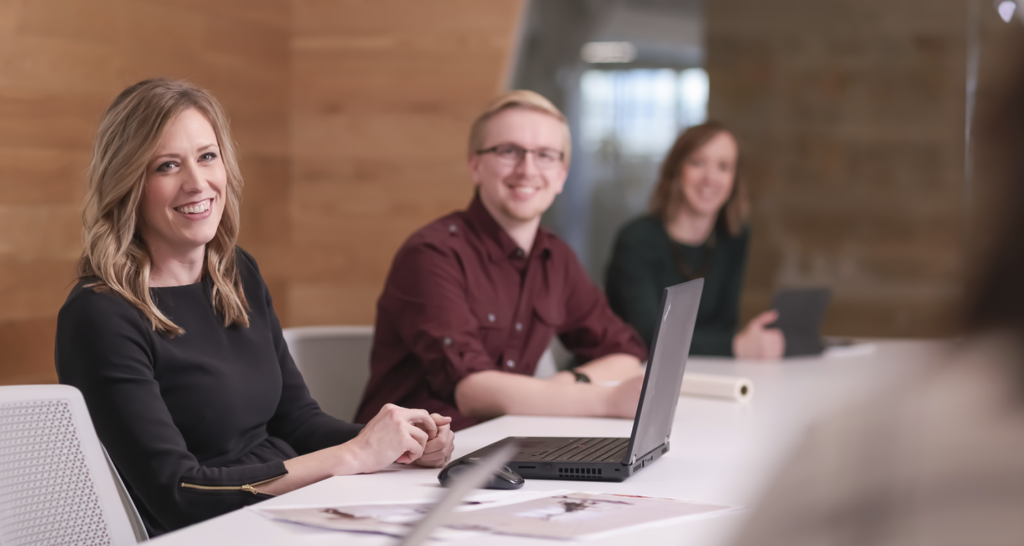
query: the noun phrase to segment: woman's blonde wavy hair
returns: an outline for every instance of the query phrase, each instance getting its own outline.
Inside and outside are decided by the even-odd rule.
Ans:
[[[149,277],[152,264],[145,242],[138,231],[140,202],[145,188],[147,168],[167,124],[183,111],[194,108],[204,115],[214,130],[227,176],[226,200],[222,217],[215,236],[206,246],[204,272],[212,281],[211,297],[215,310],[224,317],[225,327],[235,324],[248,328],[248,306],[237,265],[235,247],[240,225],[239,207],[243,183],[227,119],[221,106],[211,94],[186,82],[166,79],[149,79],[126,88],[114,101],[101,118],[88,175],[88,184],[83,213],[84,247],[77,274],[96,291],[112,290],[137,307],[151,323],[153,329],[174,337],[186,333],[157,308],[149,289]]]

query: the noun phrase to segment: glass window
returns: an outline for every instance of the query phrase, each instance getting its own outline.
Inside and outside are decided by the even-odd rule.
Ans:
[[[706,118],[708,91],[707,73],[699,67],[680,71],[669,69],[588,70],[581,77],[581,106],[580,133],[582,148],[588,152],[615,151],[616,155],[639,158],[662,158],[680,131],[690,126],[704,122]]]

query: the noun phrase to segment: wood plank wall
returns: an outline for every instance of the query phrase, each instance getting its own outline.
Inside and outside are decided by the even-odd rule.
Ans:
[[[291,240],[285,308],[291,325],[373,323],[377,298],[395,251],[414,230],[435,218],[467,205],[473,193],[464,164],[470,123],[487,101],[501,91],[524,3],[520,0],[450,0],[441,4],[411,0],[364,1],[295,0],[293,13],[291,99]]]
[[[243,0],[203,3],[192,0],[4,0],[0,5],[0,282],[0,384],[54,382],[53,349],[56,315],[75,279],[75,266],[80,253],[81,205],[96,123],[105,108],[121,89],[144,78],[160,76],[184,78],[211,90],[228,109],[242,153],[242,167],[247,176],[246,213],[250,218],[277,205],[267,199],[267,188],[287,180],[287,83],[281,76],[288,68],[288,4],[277,0]],[[256,241],[274,232],[249,228],[245,238]]]
[[[745,316],[768,307],[776,286],[827,285],[834,287],[834,301],[825,325],[826,333],[875,336],[934,336],[948,332],[951,310],[958,301],[964,254],[964,125],[966,29],[964,0],[831,0],[823,3],[817,0],[711,0],[706,3],[707,64],[711,85],[709,114],[734,128],[744,148],[746,173],[754,201],[752,249],[745,292]]]
[[[229,112],[246,182],[241,243],[258,258],[284,324],[372,323],[375,301],[394,250],[415,227],[467,202],[471,192],[462,164],[468,122],[478,108],[501,88],[522,0],[494,2],[451,1],[442,6],[413,1],[267,0],[0,0],[0,384],[53,383],[53,344],[56,315],[74,281],[74,268],[80,252],[80,209],[92,141],[100,114],[121,89],[139,80],[157,76],[184,78],[213,91]]]

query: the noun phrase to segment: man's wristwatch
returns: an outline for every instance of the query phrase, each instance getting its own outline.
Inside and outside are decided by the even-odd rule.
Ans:
[[[587,375],[582,373],[575,370],[567,370],[574,375],[576,383],[591,383],[591,379]]]

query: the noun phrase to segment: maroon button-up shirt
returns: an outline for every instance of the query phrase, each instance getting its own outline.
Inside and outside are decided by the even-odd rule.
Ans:
[[[571,249],[551,232],[540,228],[531,252],[527,255],[496,222],[476,196],[467,210],[453,213],[421,228],[407,240],[395,256],[378,308],[371,359],[371,375],[356,420],[366,424],[386,402],[453,416],[452,430],[462,429],[480,421],[460,414],[454,399],[455,386],[467,375],[489,369],[532,376],[539,360],[555,334],[582,362],[615,353],[625,353],[646,359],[646,348],[639,335],[612,312],[603,293],[590,280]]]

